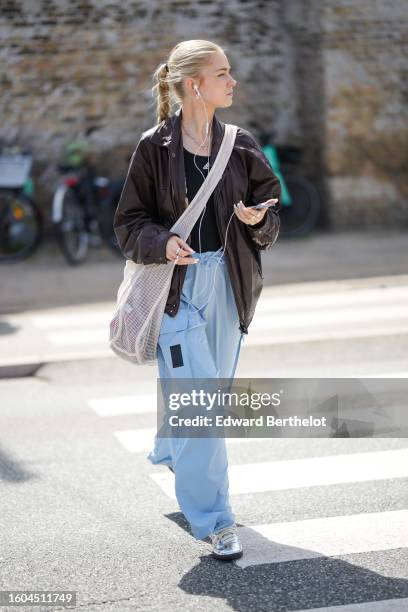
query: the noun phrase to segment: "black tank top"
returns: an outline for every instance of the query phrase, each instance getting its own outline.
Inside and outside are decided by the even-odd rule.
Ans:
[[[199,227],[201,222],[200,237],[201,235],[201,252],[212,251],[218,250],[222,245],[217,227],[214,209],[214,200],[212,194],[207,203],[206,208],[202,212],[191,232],[191,246],[195,251],[200,252],[199,233]],[[203,177],[197,169],[194,163],[194,154],[188,151],[184,147],[184,161],[186,182],[187,196],[189,202],[192,201],[204,180]],[[205,178],[208,172],[208,157],[196,155],[195,160],[196,164],[200,169]]]

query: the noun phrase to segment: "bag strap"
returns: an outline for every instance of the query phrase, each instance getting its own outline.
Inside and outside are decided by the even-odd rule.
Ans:
[[[183,213],[171,228],[171,231],[178,234],[182,239],[186,241],[206,204],[222,176],[229,160],[234,146],[237,130],[237,126],[232,124],[225,124],[224,136],[217,155],[213,165],[195,196],[191,202]]]

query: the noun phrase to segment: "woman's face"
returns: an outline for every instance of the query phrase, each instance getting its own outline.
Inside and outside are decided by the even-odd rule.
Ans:
[[[232,77],[230,72],[231,68],[227,58],[220,50],[211,55],[211,59],[202,70],[202,75],[199,81],[199,90],[203,99],[209,107],[220,108],[229,107],[232,103],[233,97],[232,93],[237,81]]]

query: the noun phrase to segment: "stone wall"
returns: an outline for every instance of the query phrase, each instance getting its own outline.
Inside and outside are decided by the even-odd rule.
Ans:
[[[326,2],[322,21],[325,94],[325,163],[323,168],[331,197],[330,217],[333,227],[408,226],[408,183],[406,179],[408,163],[407,68],[407,3],[403,0],[386,3],[376,0],[361,0],[357,2],[346,0],[331,0]]]
[[[155,124],[155,109],[150,90],[152,72],[178,41],[189,38],[210,38],[225,48],[238,83],[231,109],[217,111],[219,117],[255,131],[262,128],[275,132],[279,142],[300,146],[304,150],[303,171],[311,176],[323,195],[324,205],[320,223],[324,227],[349,227],[407,223],[407,195],[402,176],[406,136],[402,110],[404,104],[402,87],[405,67],[402,51],[403,0],[385,6],[378,1],[254,0],[208,1],[180,0],[152,1],[108,0],[2,0],[0,28],[2,43],[0,51],[1,114],[0,141],[25,143],[35,150],[39,198],[49,203],[51,167],[65,141],[85,136],[100,170],[112,176],[127,169],[127,161],[142,131]]]

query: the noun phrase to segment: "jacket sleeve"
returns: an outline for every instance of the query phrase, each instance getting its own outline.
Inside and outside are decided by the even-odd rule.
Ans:
[[[271,248],[276,241],[279,233],[280,225],[279,212],[281,209],[280,199],[281,195],[281,190],[280,181],[274,173],[268,161],[261,148],[250,133],[246,132],[249,137],[249,145],[247,153],[247,162],[249,182],[249,194],[244,206],[249,206],[258,204],[272,198],[278,198],[278,202],[275,206],[268,208],[261,222],[252,226],[248,225],[245,226],[249,235],[257,249],[262,250]]]
[[[125,182],[114,217],[113,225],[120,249],[126,259],[130,259],[137,263],[149,264],[156,263],[168,263],[166,256],[166,245],[169,238],[175,234],[159,223],[155,198],[155,192],[150,164],[143,140],[140,140],[138,145],[132,156]]]

